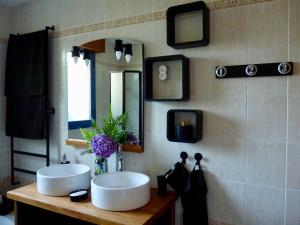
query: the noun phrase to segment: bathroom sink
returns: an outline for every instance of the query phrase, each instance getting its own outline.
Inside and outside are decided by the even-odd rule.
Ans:
[[[52,196],[64,196],[75,190],[84,189],[88,189],[90,184],[90,167],[82,164],[59,164],[57,165],[52,165],[48,167],[43,168],[37,171],[37,189],[40,194]]]
[[[103,209],[113,211],[125,211],[134,209],[139,208],[143,206],[149,202],[150,198],[150,178],[146,175],[140,173],[132,172],[127,172],[118,172],[100,175],[92,179],[91,184],[91,192],[92,204],[97,207]]]

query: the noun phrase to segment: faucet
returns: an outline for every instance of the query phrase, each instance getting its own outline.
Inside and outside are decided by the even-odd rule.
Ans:
[[[122,147],[120,146],[119,145],[116,153],[116,171],[118,172],[123,171],[123,158]]]
[[[61,162],[59,163],[62,164],[70,164],[70,161],[68,161],[65,153],[63,154],[63,158]]]

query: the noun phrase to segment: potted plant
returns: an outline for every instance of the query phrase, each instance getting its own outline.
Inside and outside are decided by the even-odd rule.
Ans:
[[[85,129],[81,128],[80,130],[83,137],[89,144],[89,149],[82,151],[82,155],[89,153],[94,153],[96,158],[95,161],[96,164],[95,175],[97,175],[108,172],[107,165],[107,160],[114,152],[118,151],[121,145],[130,142],[138,142],[137,138],[133,134],[132,130],[129,125],[128,118],[128,112],[118,116],[113,116],[111,107],[108,114],[108,117],[103,119],[103,127],[99,128],[95,120],[92,120],[91,127],[90,129]]]

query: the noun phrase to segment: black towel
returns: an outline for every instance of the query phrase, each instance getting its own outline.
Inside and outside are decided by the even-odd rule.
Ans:
[[[32,96],[28,97],[24,96],[19,96],[15,97],[7,97],[6,116],[6,135],[15,137],[31,139],[44,139],[46,135],[45,126],[45,97],[39,96]]]
[[[186,168],[185,168],[184,164],[177,162],[174,166],[173,170],[169,171],[166,175],[165,173],[167,183],[180,195],[190,189],[190,175]]]
[[[186,192],[182,194],[181,195],[181,201],[183,209],[183,224],[186,225],[208,225],[208,218],[206,198],[207,190],[207,186],[200,164],[199,166],[199,170],[196,170],[194,166],[194,168],[190,175],[190,182],[191,188]]]
[[[48,31],[47,30],[21,35],[10,35],[8,44],[6,64],[5,83],[5,94],[7,97],[6,120],[6,135],[15,137],[33,139],[44,139],[46,135],[46,110],[47,82],[48,37]]]
[[[22,35],[11,35],[8,42],[6,62],[5,85],[5,96],[21,96],[44,95],[46,90],[47,82],[47,66],[48,44],[48,31],[44,30],[36,32]]]

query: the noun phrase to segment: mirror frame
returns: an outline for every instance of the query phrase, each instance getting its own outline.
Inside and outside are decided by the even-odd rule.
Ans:
[[[140,106],[140,122],[139,120],[140,125],[139,132],[140,132],[139,137],[140,135],[140,145],[134,145],[124,144],[120,147],[122,147],[122,151],[129,152],[140,153],[144,152],[144,98],[143,94],[144,90],[143,84],[144,86],[144,45],[142,42],[142,58],[143,56],[142,65],[142,72],[140,78],[140,96],[139,100]],[[80,46],[79,47],[92,51],[96,53],[105,53],[105,41],[107,38],[105,39],[100,39],[88,42]],[[76,148],[88,148],[89,146],[87,141],[80,139],[66,139],[66,145],[70,145]]]

